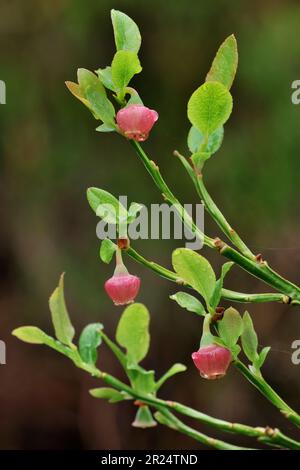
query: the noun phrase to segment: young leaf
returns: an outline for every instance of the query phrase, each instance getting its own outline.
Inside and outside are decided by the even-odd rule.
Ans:
[[[206,160],[208,160],[211,156],[212,155],[208,152],[199,151],[193,154],[192,153],[191,159],[193,163],[194,168],[196,168],[200,173]]]
[[[154,392],[156,386],[155,382],[154,371],[148,371],[139,366],[129,366],[127,372],[133,387],[138,393],[149,394]]]
[[[232,110],[232,98],[230,93],[225,86],[218,82],[206,82],[193,93],[188,103],[188,117],[191,123],[204,134],[206,138],[214,132],[228,120]]]
[[[124,395],[120,392],[112,388],[109,388],[103,387],[101,388],[96,388],[89,390],[90,395],[94,397],[95,398],[105,399],[109,401],[109,403],[116,403],[124,400]]]
[[[216,55],[213,61],[211,68],[206,77],[206,81],[216,81],[222,83],[226,88],[230,89],[234,79],[236,73],[238,62],[238,56],[237,43],[234,35],[230,35],[232,36],[227,37],[218,50]]]
[[[228,348],[232,348],[237,342],[243,330],[243,321],[238,311],[231,307],[225,310],[223,318],[218,323],[218,331],[221,338],[224,342]]]
[[[100,257],[103,262],[109,264],[117,248],[116,244],[109,239],[107,238],[101,242],[100,251]]]
[[[58,287],[54,291],[49,300],[49,305],[51,313],[53,325],[55,330],[56,338],[62,343],[67,345],[71,345],[75,334],[75,330],[71,323],[68,312],[66,307],[64,295],[64,274],[62,274],[60,278]]]
[[[105,91],[102,84],[97,76],[92,72],[87,69],[81,68],[80,67],[77,71],[77,75],[78,81],[80,88],[84,94],[85,96],[87,88],[92,87],[100,94],[105,94]]]
[[[120,90],[124,90],[127,86],[134,75],[140,73],[142,69],[137,54],[133,52],[129,51],[121,50],[116,53],[113,59],[112,64],[112,79],[116,89]]]
[[[210,306],[211,304],[212,308],[216,308],[220,302],[224,279],[227,274],[233,265],[235,263],[231,262],[227,262],[222,266],[220,278],[217,280],[214,292],[210,301]]]
[[[92,107],[88,100],[85,97],[85,95],[81,89],[79,84],[70,81],[66,81],[65,83],[70,92],[87,107],[92,111]]]
[[[93,187],[87,189],[87,198],[89,203],[91,207],[95,212],[98,216],[104,219],[109,223],[115,223],[119,221],[123,221],[127,220],[128,214],[124,207],[113,195],[106,191],[98,188]]]
[[[243,350],[247,357],[251,362],[255,361],[257,357],[257,352],[258,342],[257,335],[254,329],[253,323],[249,313],[246,310],[243,317],[243,332],[241,336],[242,346]]]
[[[199,315],[205,316],[206,312],[204,307],[199,300],[190,294],[189,294],[185,292],[178,292],[170,296],[170,300],[171,299],[177,302],[180,307],[184,308],[189,311],[195,313]]]
[[[13,330],[12,334],[22,341],[33,344],[47,344],[47,340],[48,336],[40,329],[34,326],[23,326],[25,327],[20,327]]]
[[[111,12],[111,17],[113,26],[115,41],[116,46],[117,50],[128,50],[133,52],[138,53],[141,45],[141,35],[138,27],[134,21],[127,15],[120,11],[112,9]]]
[[[102,123],[104,124],[102,124],[95,129],[97,132],[101,132],[105,133],[114,132],[116,130],[115,126],[113,127],[112,125],[106,124]]]
[[[97,361],[97,349],[100,345],[102,341],[101,332],[103,325],[99,323],[93,323],[95,324],[90,324],[85,327],[82,332],[79,339],[79,352],[81,357],[84,362],[88,364],[95,365]]]
[[[209,262],[204,257],[189,249],[185,248],[179,248],[174,251],[172,257],[172,261],[174,269],[181,279],[182,279],[188,284],[192,286],[205,300],[207,305],[215,288],[216,280],[215,274]]]
[[[127,353],[128,363],[130,365],[138,364],[146,355],[148,351],[150,342],[149,327],[150,317],[147,309],[143,304],[135,303],[126,308],[122,315],[117,328],[116,337],[117,342],[126,349]]]
[[[178,363],[176,363],[157,381],[155,388],[156,391],[159,390],[162,385],[170,378],[176,374],[182,372],[186,371],[186,369],[187,369],[185,365]]]
[[[98,87],[90,86],[86,90],[85,95],[91,105],[93,111],[96,117],[102,121],[109,127],[116,128],[116,125],[114,119],[115,115],[115,111],[114,107],[110,101],[107,97],[104,89],[104,93],[99,93]]]
[[[268,354],[271,349],[270,347],[264,347],[260,352],[258,355],[258,359],[257,357],[254,361],[255,368],[259,370],[263,365],[266,359]]]
[[[189,150],[193,153],[197,153],[203,145],[202,151],[208,152],[211,155],[217,152],[220,147],[221,146],[224,134],[224,130],[223,126],[220,127],[210,135],[206,144],[205,143],[205,138],[203,134],[196,127],[192,126],[189,132],[188,137],[188,144]]]
[[[137,203],[133,202],[132,204],[131,202],[128,212],[128,222],[130,223],[135,220],[139,212],[143,209],[144,205],[142,204]]]
[[[115,87],[112,80],[112,75],[111,66],[107,66],[106,68],[102,69],[101,68],[96,71],[102,84],[108,89],[112,91],[115,91]]]

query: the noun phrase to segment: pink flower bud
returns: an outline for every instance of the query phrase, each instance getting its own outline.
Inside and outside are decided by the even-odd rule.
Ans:
[[[145,141],[148,137],[149,133],[154,125],[158,118],[158,113],[140,104],[132,104],[118,111],[116,118],[117,123],[121,131],[128,139],[132,139],[138,141]]]
[[[232,359],[231,352],[227,349],[223,347],[213,344],[205,347],[201,347],[198,351],[192,354],[192,358],[195,365],[200,372],[200,375],[204,378],[211,380],[223,377],[226,373]]]
[[[108,295],[113,301],[115,305],[123,305],[128,304],[133,302],[139,291],[140,285],[140,279],[136,276],[128,274],[116,274],[106,281],[104,286],[106,291]]]

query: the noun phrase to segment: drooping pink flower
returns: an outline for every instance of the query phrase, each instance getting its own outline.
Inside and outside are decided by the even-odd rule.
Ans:
[[[192,353],[192,358],[195,365],[199,371],[201,376],[207,379],[212,380],[223,377],[226,373],[232,359],[231,352],[227,349],[218,345],[212,344],[205,347],[201,347],[197,352]]]
[[[114,274],[111,278],[106,281],[104,286],[106,291],[108,295],[113,301],[115,305],[125,305],[133,302],[139,291],[140,287],[140,278],[134,275],[126,274]]]
[[[145,141],[148,137],[149,133],[151,130],[154,124],[158,119],[158,113],[140,104],[132,104],[118,111],[116,116],[116,120],[120,130],[128,139],[132,139],[138,141]]]

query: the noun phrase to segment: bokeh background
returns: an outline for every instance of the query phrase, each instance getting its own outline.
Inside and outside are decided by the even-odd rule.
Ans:
[[[0,338],[7,343],[7,365],[0,367],[0,449],[130,449],[199,448],[198,444],[161,426],[144,432],[130,427],[135,411],[130,404],[109,405],[88,395],[88,391],[96,382],[76,369],[63,357],[44,347],[24,344],[10,335],[12,328],[31,323],[51,332],[48,297],[56,285],[61,272],[66,270],[66,298],[77,333],[89,322],[101,321],[112,336],[120,314],[105,295],[102,284],[111,274],[113,267],[104,265],[98,260],[99,242],[95,233],[97,220],[87,204],[85,193],[88,186],[97,186],[145,204],[160,202],[160,195],[126,142],[116,135],[103,135],[93,131],[97,124],[86,109],[70,95],[64,85],[64,80],[75,80],[77,66],[94,69],[108,65],[115,50],[109,15],[110,8],[122,9],[136,20],[143,34],[141,57],[144,72],[135,78],[135,84],[145,103],[159,112],[160,118],[145,146],[184,203],[196,203],[197,199],[188,179],[172,154],[175,147],[185,153],[187,132],[186,103],[190,95],[202,82],[218,47],[225,37],[234,32],[238,40],[240,57],[239,70],[233,89],[234,111],[226,129],[223,147],[206,166],[206,178],[209,189],[230,220],[237,226],[254,251],[259,252],[285,276],[300,284],[299,174],[300,170],[300,107],[291,103],[291,83],[300,77],[300,48],[299,39],[300,7],[297,1],[269,1],[261,2],[154,0],[149,1],[61,0],[1,0],[0,27],[0,78],[7,84],[7,104],[0,106],[0,196],[1,205],[0,260],[1,271]],[[191,362],[190,355],[197,347],[200,335],[200,320],[168,299],[177,287],[128,260],[129,269],[143,278],[139,299],[151,310],[152,349],[144,365],[162,374],[174,361],[188,364],[188,371],[169,382],[161,392],[162,396],[184,402],[218,417],[253,424],[278,426],[295,436],[293,428],[245,380],[233,367],[223,380],[214,383],[201,380]],[[261,344],[273,347],[264,369],[267,378],[290,404],[299,409],[300,367],[291,364],[291,342],[300,338],[300,311],[289,306],[264,304],[250,307]],[[177,241],[149,241],[137,241],[134,246],[147,256],[169,267],[172,249],[181,244]],[[235,267],[226,280],[226,286],[248,292],[270,290]],[[104,346],[100,355],[101,367],[122,378],[122,371]],[[221,259],[207,250],[203,250],[218,271]],[[206,230],[212,237],[220,233],[206,216]]]

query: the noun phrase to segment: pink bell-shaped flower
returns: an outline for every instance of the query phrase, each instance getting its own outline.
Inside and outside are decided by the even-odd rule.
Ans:
[[[139,291],[140,285],[140,280],[137,276],[128,274],[116,274],[106,281],[104,286],[106,291],[108,295],[113,301],[115,305],[125,305],[133,302]]]
[[[120,130],[125,137],[138,141],[145,141],[148,137],[149,133],[151,130],[154,124],[158,119],[158,113],[140,104],[133,104],[119,110],[116,116],[116,120]]]
[[[134,275],[129,274],[129,273],[123,262],[120,248],[118,248],[116,252],[116,266],[115,270],[114,275],[105,282],[104,286],[105,290],[108,295],[113,301],[115,305],[125,305],[133,302],[138,294],[140,287],[140,278]]]
[[[221,346],[213,344],[203,347],[201,347],[198,351],[193,353],[192,356],[193,361],[200,373],[201,377],[211,380],[217,379],[223,377],[226,373],[229,366],[231,362],[232,358],[231,352],[227,349]]]

